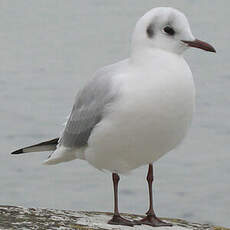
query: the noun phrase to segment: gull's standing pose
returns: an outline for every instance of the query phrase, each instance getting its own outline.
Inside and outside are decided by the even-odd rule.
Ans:
[[[184,51],[191,46],[212,52],[216,50],[210,45],[194,38],[187,20],[184,14],[175,9],[166,7],[152,9],[139,19],[134,30],[132,39],[130,57],[117,63],[104,67],[97,72],[89,83],[78,93],[71,113],[61,137],[35,145],[20,149],[11,154],[18,154],[39,151],[55,150],[44,163],[50,165],[82,158],[98,169],[111,171],[114,188],[114,216],[108,223],[132,226],[136,224],[145,224],[153,226],[172,226],[157,218],[153,209],[152,187],[153,177],[153,168],[152,163],[177,146],[183,139],[190,125],[194,109],[195,91],[192,74],[189,67],[183,57]],[[149,189],[149,209],[145,218],[139,221],[132,222],[121,217],[118,210],[118,189],[119,175],[145,164],[149,166],[147,178]]]

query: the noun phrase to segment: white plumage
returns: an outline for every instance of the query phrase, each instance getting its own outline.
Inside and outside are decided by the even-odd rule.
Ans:
[[[142,165],[150,163],[155,161],[163,155],[177,146],[184,137],[191,122],[194,106],[195,91],[191,72],[181,53],[188,47],[180,40],[194,40],[187,21],[183,14],[174,9],[168,8],[157,8],[152,10],[142,17],[137,23],[132,40],[131,54],[130,58],[112,65],[105,67],[97,73],[87,91],[93,91],[107,87],[96,83],[103,76],[109,89],[104,98],[111,96],[111,91],[115,95],[113,100],[103,106],[103,118],[93,128],[89,136],[87,144],[84,148],[73,146],[69,148],[63,144],[59,144],[58,148],[45,163],[48,164],[53,164],[71,160],[77,158],[82,158],[86,160],[96,168],[103,169],[119,173],[125,173]],[[177,34],[172,38],[161,30],[168,24],[172,25],[177,29]],[[153,26],[153,38],[149,38],[146,32],[146,28],[151,22],[155,22]],[[84,102],[81,108],[80,106],[78,110],[84,109]],[[98,98],[99,103],[103,98]]]
[[[77,95],[73,108],[61,137],[57,138],[18,150],[12,153],[17,154],[32,151],[55,150],[44,164],[55,164],[76,159],[84,159],[98,169],[111,171],[114,189],[114,213],[112,219],[107,223],[118,225],[132,226],[138,224],[144,224],[152,226],[173,226],[161,220],[157,217],[153,209],[152,183],[153,179],[153,167],[152,163],[177,146],[184,138],[191,123],[195,101],[195,90],[192,74],[189,67],[183,57],[183,52],[189,47],[194,47],[215,53],[214,47],[193,37],[186,17],[180,12],[171,8],[164,7],[153,9],[145,14],[137,23],[132,38],[130,57],[127,59],[103,68],[96,72],[92,79]],[[125,219],[120,215],[118,207],[118,190],[119,174],[126,173],[144,164],[149,164],[147,177],[149,192],[149,208],[144,218],[133,222]]]

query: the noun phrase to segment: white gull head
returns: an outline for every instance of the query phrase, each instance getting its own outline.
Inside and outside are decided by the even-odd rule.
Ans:
[[[157,7],[159,8],[154,8],[148,12],[142,17],[138,21],[134,30],[132,41],[132,53],[140,51],[142,52],[148,50],[158,49],[178,54],[182,54],[189,46],[198,48],[206,50],[206,51],[215,52],[215,49],[210,45],[195,38],[192,33],[190,27],[189,23],[185,15],[181,12],[173,8],[167,7]]]

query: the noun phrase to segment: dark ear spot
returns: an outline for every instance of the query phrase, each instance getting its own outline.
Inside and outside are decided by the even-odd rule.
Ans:
[[[152,38],[154,35],[153,25],[151,23],[147,28],[146,32],[149,38]]]

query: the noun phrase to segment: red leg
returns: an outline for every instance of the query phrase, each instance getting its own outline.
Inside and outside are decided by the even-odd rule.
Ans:
[[[158,218],[156,216],[153,207],[153,199],[152,190],[153,176],[153,168],[152,164],[149,164],[149,167],[147,176],[146,180],[147,179],[149,191],[149,208],[146,214],[146,217],[138,221],[135,222],[138,224],[144,224],[156,227],[161,226],[171,226],[173,225],[162,221]]]
[[[119,225],[132,226],[134,225],[131,221],[124,219],[126,218],[121,217],[118,209],[118,185],[119,179],[120,179],[118,174],[114,173],[112,175],[114,191],[114,214],[112,218],[108,223],[108,224]]]

